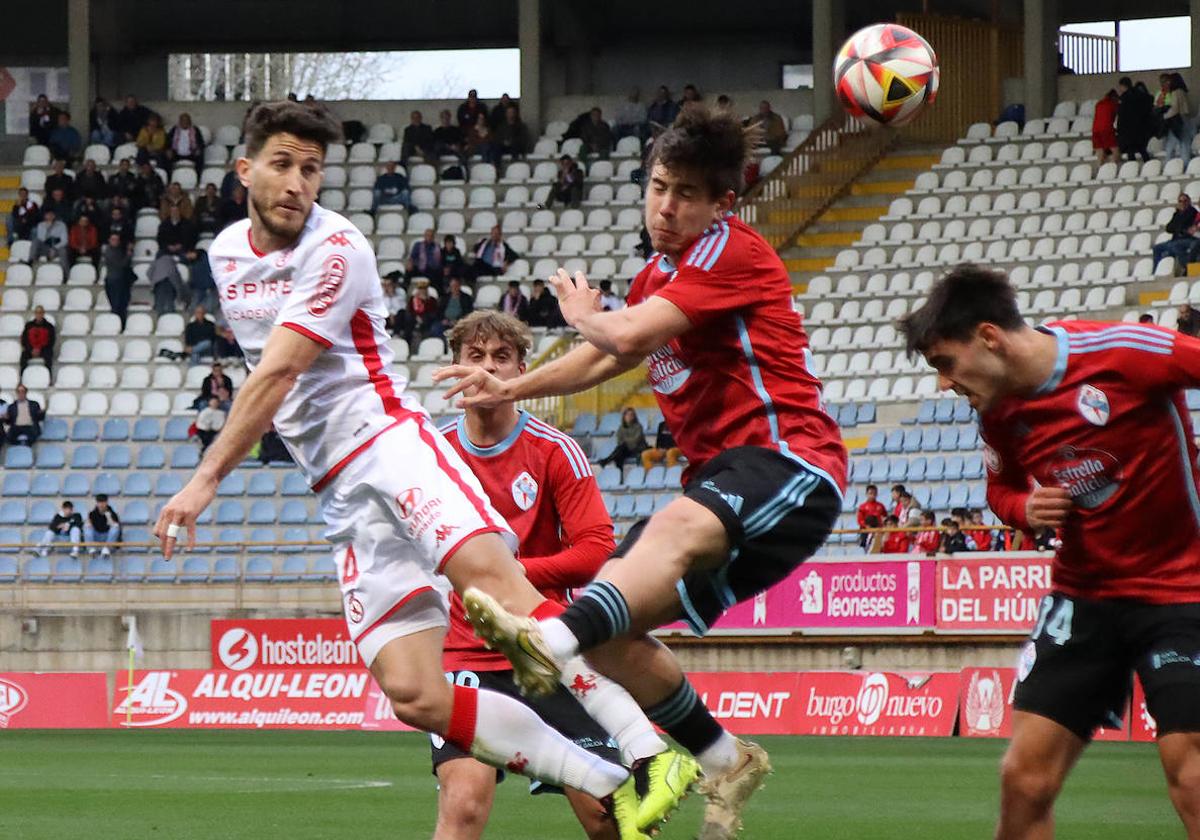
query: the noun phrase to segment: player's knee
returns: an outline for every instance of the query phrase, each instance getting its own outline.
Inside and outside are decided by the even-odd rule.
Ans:
[[[448,688],[442,680],[427,684],[401,677],[386,678],[379,686],[391,702],[393,711],[398,719],[411,726],[429,732],[442,732],[449,718],[449,706],[450,700]]]
[[[1200,810],[1200,755],[1194,755],[1181,762],[1177,762],[1165,768],[1167,781],[1172,799],[1178,806],[1185,807],[1189,811],[1194,813]]]
[[[1063,781],[1052,770],[1029,761],[1011,749],[1004,757],[1001,764],[1001,783],[1005,799],[1019,801],[1030,807],[1040,810],[1050,809],[1058,794]]]
[[[685,569],[690,567],[694,560],[722,551],[727,545],[728,539],[724,526],[715,514],[698,504],[686,499],[679,499],[654,515],[647,525],[643,540],[662,540],[672,546],[673,551],[664,553],[666,557],[678,560]]]
[[[490,811],[489,798],[469,786],[455,785],[442,788],[439,800],[436,840],[459,840],[459,838],[473,838],[482,836]]]

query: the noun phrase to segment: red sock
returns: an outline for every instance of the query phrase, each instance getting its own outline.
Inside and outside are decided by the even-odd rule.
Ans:
[[[478,702],[478,689],[455,685],[453,689],[453,698],[450,722],[445,737],[447,741],[465,752],[469,753],[475,738]]]
[[[565,610],[565,606],[553,600],[547,599],[537,606],[529,615],[536,620],[542,620],[559,617]]]

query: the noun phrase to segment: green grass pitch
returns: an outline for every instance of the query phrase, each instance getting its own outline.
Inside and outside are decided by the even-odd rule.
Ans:
[[[423,736],[343,732],[92,731],[88,732],[0,731],[0,836],[8,840],[63,840],[67,838],[118,838],[122,840],[319,840],[427,840],[433,833],[436,794],[429,770],[429,748]],[[867,840],[901,838],[974,839],[990,836],[997,805],[996,767],[1004,743],[987,740],[763,737],[777,771],[752,803],[743,836],[749,840]],[[1058,810],[1060,838],[1086,840],[1182,837],[1152,744],[1097,744],[1088,750],[1067,785]],[[486,838],[581,838],[562,797],[528,797],[524,783],[510,779],[501,788]],[[659,837],[663,840],[693,839],[700,819],[700,796],[692,796]]]

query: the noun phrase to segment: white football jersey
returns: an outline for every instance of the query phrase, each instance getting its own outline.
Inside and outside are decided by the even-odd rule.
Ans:
[[[258,363],[271,330],[276,327],[290,328],[327,348],[299,378],[274,417],[274,426],[315,489],[320,489],[379,433],[409,416],[426,414],[418,402],[404,392],[407,378],[392,371],[393,356],[384,324],[387,314],[373,250],[368,240],[344,217],[315,204],[299,238],[291,248],[266,254],[256,251],[250,239],[250,220],[242,220],[222,230],[210,247],[209,258],[224,317],[228,321],[251,369]]]

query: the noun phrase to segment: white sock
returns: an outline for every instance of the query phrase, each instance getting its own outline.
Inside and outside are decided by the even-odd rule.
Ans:
[[[552,618],[539,622],[542,634],[552,654],[559,663],[565,663],[579,654],[579,644],[577,639],[567,626],[558,618]]]
[[[591,669],[582,657],[576,656],[567,662],[562,671],[562,681],[589,714],[618,742],[625,765],[631,766],[635,761],[665,752],[668,747],[636,702],[623,687]]]
[[[529,708],[512,697],[494,692],[479,689],[472,755],[488,764],[556,785],[573,787],[599,799],[613,793],[630,774],[625,768],[602,759],[578,746],[550,727]]]
[[[695,756],[705,774],[710,777],[719,775],[733,768],[737,762],[738,756],[738,749],[737,740],[727,731],[723,729],[721,735],[718,740]]]

